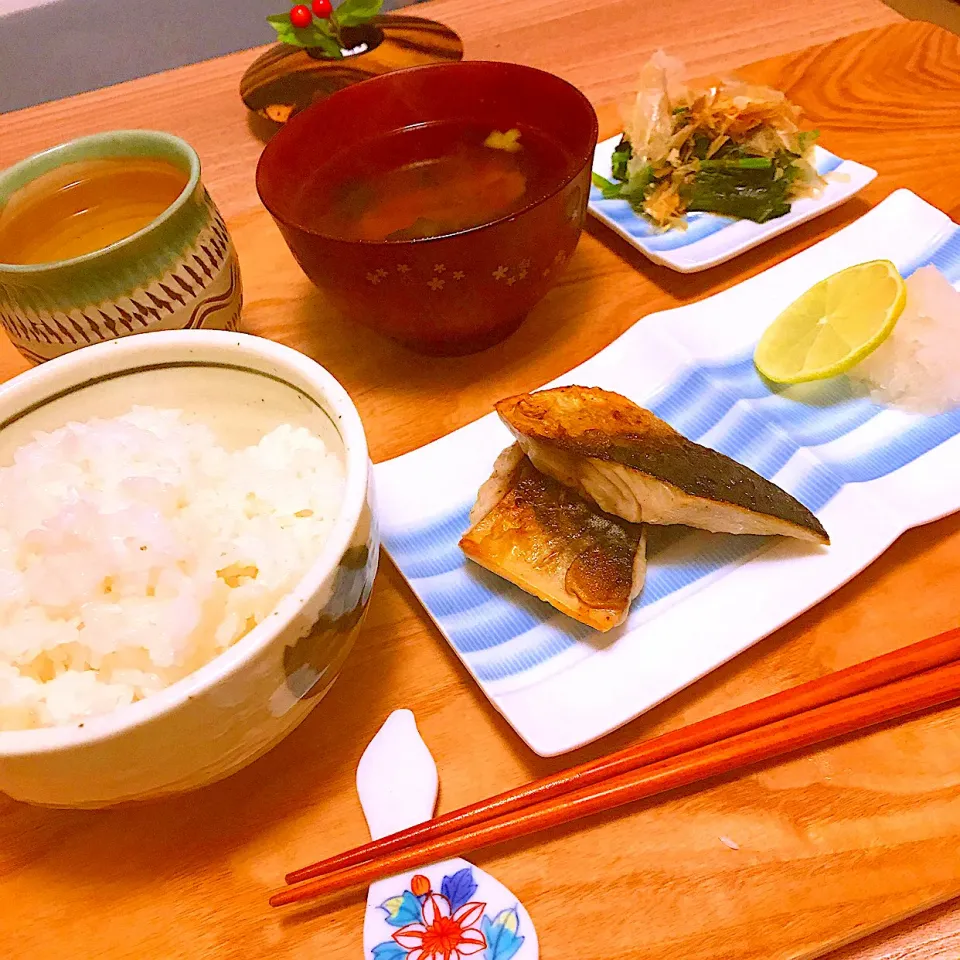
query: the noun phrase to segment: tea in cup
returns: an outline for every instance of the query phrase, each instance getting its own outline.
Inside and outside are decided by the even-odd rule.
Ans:
[[[22,354],[38,363],[85,345],[145,331],[198,328],[238,329],[242,302],[242,288],[236,254],[225,224],[201,181],[199,157],[187,143],[173,135],[149,131],[119,131],[82,138],[42,152],[0,173],[0,323]]]

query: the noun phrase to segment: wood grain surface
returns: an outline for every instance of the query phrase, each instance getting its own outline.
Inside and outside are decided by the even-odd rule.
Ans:
[[[0,945],[7,958],[359,957],[362,904],[351,898],[328,912],[270,913],[264,898],[287,870],[366,839],[353,784],[354,765],[367,741],[392,709],[410,706],[440,767],[443,810],[948,628],[958,621],[949,581],[960,574],[960,517],[911,532],[859,577],[807,615],[617,734],[564,759],[533,757],[477,691],[387,560],[383,565],[367,625],[342,677],[304,725],[269,755],[228,781],[188,797],[133,809],[92,813],[44,811],[0,799]],[[511,340],[475,358],[426,361],[339,321],[300,274],[253,191],[253,169],[260,144],[237,96],[237,84],[254,51],[0,118],[0,164],[58,140],[112,126],[155,126],[185,135],[200,150],[207,182],[236,239],[247,293],[246,327],[304,350],[337,374],[359,405],[377,461],[406,451],[476,418],[503,394],[532,388],[589,357],[644,314],[702,297],[777,262],[857,217],[897,187],[908,186],[955,217],[960,216],[960,49],[956,38],[926,25],[909,23],[751,66],[745,73],[782,87],[807,110],[829,148],[877,167],[880,177],[855,201],[717,270],[686,278],[655,267],[598,225],[591,226],[561,283]],[[662,958],[756,960],[811,957],[960,893],[960,778],[958,709],[807,755],[539,838],[492,849],[478,859],[522,897],[536,920],[543,958]],[[728,3],[722,11],[700,2],[649,4],[588,0],[575,9],[556,0],[469,5],[463,0],[439,0],[421,10],[452,25],[465,39],[467,55],[515,59],[544,66],[577,82],[599,103],[626,95],[643,54],[668,41],[701,74],[893,19],[874,2]],[[845,960],[958,954],[909,953],[956,929],[949,907],[888,937],[839,954]],[[26,366],[5,342],[1,345],[0,370],[7,377]],[[615,110],[603,109],[606,134],[614,131]],[[616,38],[610,57],[597,53]]]

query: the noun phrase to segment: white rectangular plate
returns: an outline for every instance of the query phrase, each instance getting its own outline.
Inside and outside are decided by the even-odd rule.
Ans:
[[[703,301],[646,317],[599,354],[553,383],[599,386],[619,392],[654,411],[690,438],[722,451],[784,487],[814,511],[832,536],[832,546],[821,548],[789,539],[707,534],[682,527],[650,527],[646,586],[625,624],[606,634],[594,632],[466,560],[457,546],[478,488],[511,437],[494,413],[420,449],[375,467],[385,547],[441,631],[488,697],[532,749],[542,755],[556,755],[585,744],[618,727],[682,689],[823,599],[875,559],[905,530],[960,509],[960,410],[927,418],[879,407],[857,395],[845,377],[772,393],[756,375],[751,356],[759,335],[780,311],[812,284],[841,268],[875,258],[890,258],[905,275],[932,262],[956,285],[960,280],[960,230],[949,217],[902,189],[854,223],[811,248],[757,276]]]
[[[840,205],[858,192],[876,177],[876,171],[859,163],[839,158],[818,146],[815,159],[818,171],[828,182],[820,197],[795,200],[789,213],[763,224],[705,213],[690,213],[684,217],[687,229],[659,230],[635,212],[627,201],[619,199],[604,200],[598,187],[591,186],[588,208],[591,213],[656,263],[684,273],[701,271],[727,261],[771,238]],[[621,138],[617,135],[597,145],[592,170],[607,179],[611,179],[611,157]]]

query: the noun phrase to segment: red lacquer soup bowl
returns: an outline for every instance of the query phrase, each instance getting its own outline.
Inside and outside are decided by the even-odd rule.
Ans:
[[[598,129],[595,112],[583,94],[567,82],[541,70],[509,63],[470,61],[401,70],[345,89],[296,115],[266,146],[257,169],[257,190],[302,269],[344,315],[425,354],[467,354],[493,345],[512,333],[554,282],[576,247],[585,217],[591,167]],[[516,127],[535,131],[560,157],[528,205],[490,222],[441,236],[401,240],[341,239],[335,229],[310,227],[317,220],[305,199],[321,165],[334,157],[349,161],[350,152],[369,154],[371,142],[413,127],[452,122],[504,132]]]

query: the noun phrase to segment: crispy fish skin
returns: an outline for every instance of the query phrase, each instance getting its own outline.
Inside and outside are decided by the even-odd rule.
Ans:
[[[471,526],[459,542],[468,558],[581,622],[604,632],[625,621],[631,601],[640,593],[646,575],[645,538],[642,526],[606,514],[574,492],[536,470],[516,443],[498,456],[492,476],[481,486],[471,517]]]
[[[494,406],[536,468],[581,493],[605,511],[631,521],[658,524],[684,524],[715,532],[784,535],[828,545],[829,537],[817,518],[786,491],[730,458],[686,438],[655,415],[618,394],[598,388],[571,386],[545,390],[504,399]]]

